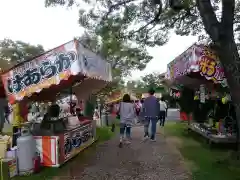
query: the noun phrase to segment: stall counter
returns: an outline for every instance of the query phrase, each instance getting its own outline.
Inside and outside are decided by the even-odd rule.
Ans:
[[[199,134],[205,138],[208,139],[209,144],[213,143],[220,144],[231,144],[236,143],[236,137],[234,136],[221,136],[208,133],[203,131],[199,128],[197,128],[198,123],[192,123],[189,125],[189,129],[190,129],[195,132]]]
[[[95,142],[95,130],[96,126],[95,126],[93,121],[91,120],[86,120],[82,122],[81,121],[81,125],[71,128],[69,128],[64,132],[60,134],[52,136],[34,136],[34,137],[36,141],[37,150],[41,158],[41,163],[43,166],[52,167],[58,167],[60,166],[72,158],[84,149],[89,146],[93,143]]]

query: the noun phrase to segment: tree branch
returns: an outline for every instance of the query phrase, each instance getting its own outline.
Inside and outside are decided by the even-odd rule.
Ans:
[[[197,7],[199,11],[206,31],[214,42],[217,42],[219,39],[220,28],[220,24],[217,19],[212,6],[211,4],[211,0],[196,0]]]
[[[235,0],[222,0],[222,10],[221,27],[223,28],[224,32],[228,32],[224,34],[226,36],[223,36],[229,40],[233,40],[234,37],[233,32],[234,15],[235,5]]]
[[[145,24],[145,25],[140,27],[140,28],[135,31],[131,33],[132,35],[141,31],[147,27],[155,22],[155,19],[153,19],[151,20]]]
[[[143,26],[141,27],[137,30],[131,33],[132,35],[141,31],[147,27],[148,26],[154,23],[154,22],[158,22],[159,20],[159,18],[162,12],[162,3],[160,0],[161,3],[158,9],[158,11],[154,18],[147,23]],[[153,29],[156,25],[156,24],[151,28],[149,29]]]
[[[102,19],[103,21],[108,18],[108,16],[112,13],[114,9],[119,7],[120,6],[125,5],[131,2],[135,1],[137,0],[128,0],[124,1],[114,4],[109,7],[108,11],[104,16]]]

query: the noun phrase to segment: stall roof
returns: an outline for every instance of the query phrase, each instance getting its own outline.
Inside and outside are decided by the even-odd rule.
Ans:
[[[224,74],[224,70],[221,64],[217,55],[210,47],[200,44],[201,45],[194,44],[190,47],[180,55],[177,57],[167,65],[167,71],[166,78],[168,81],[177,82],[186,85],[191,85],[188,83],[198,84],[203,82],[203,79],[205,79],[205,82],[220,84],[224,87],[228,86],[227,85],[227,82]],[[200,82],[197,82],[193,83],[194,80]],[[188,82],[187,81],[191,79],[191,80],[192,81]],[[197,76],[195,75],[198,74]]]
[[[53,96],[49,94],[57,93],[60,89],[70,87],[76,82],[86,79],[86,77],[99,80],[109,82],[112,80],[111,71],[111,65],[105,61],[99,56],[90,50],[86,48],[76,40],[72,40],[53,49],[18,64],[1,74],[2,75],[2,79],[7,95],[11,102],[22,100],[25,97],[40,97],[36,93],[44,94],[47,96]],[[51,86],[51,91],[46,90]],[[90,92],[86,88],[85,86],[86,91]]]

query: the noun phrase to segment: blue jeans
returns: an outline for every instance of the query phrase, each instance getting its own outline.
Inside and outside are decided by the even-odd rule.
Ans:
[[[144,137],[149,137],[149,127],[151,121],[151,134],[150,138],[153,139],[155,139],[156,130],[156,126],[158,119],[157,117],[146,117],[144,123],[144,130],[145,134]]]
[[[128,124],[122,124],[121,122],[120,127],[120,136],[122,136],[123,137],[125,133],[126,135],[126,137],[129,138],[131,137],[131,126],[126,125]]]

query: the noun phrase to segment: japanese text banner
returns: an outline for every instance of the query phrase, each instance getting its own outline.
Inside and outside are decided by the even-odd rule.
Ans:
[[[167,69],[166,78],[172,80],[179,78],[182,76],[189,74],[192,72],[198,72],[204,77],[208,80],[212,80],[214,83],[218,83],[222,84],[223,87],[227,86],[226,78],[225,77],[223,68],[221,65],[217,55],[210,49],[208,47],[201,45],[193,45],[183,53],[174,60],[168,64]]]
[[[2,75],[2,80],[4,85],[5,91],[11,105],[13,102],[22,100],[26,96],[31,96],[33,93],[38,92],[45,88],[49,88],[51,85],[55,85],[59,84],[61,80],[67,80],[71,75],[75,75],[81,72],[81,62],[79,62],[78,57],[75,41],[71,41],[69,42],[50,51],[49,51],[42,55],[30,61],[24,63],[12,69],[6,73]]]

